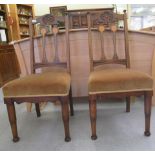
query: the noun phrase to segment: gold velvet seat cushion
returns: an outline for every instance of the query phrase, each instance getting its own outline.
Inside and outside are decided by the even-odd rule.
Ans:
[[[14,80],[4,85],[3,90],[4,97],[24,97],[43,96],[63,96],[68,95],[70,87],[70,76],[68,72],[52,71],[54,72],[49,72],[38,74],[34,74],[21,78]]]
[[[136,91],[147,90],[152,90],[153,88],[153,79],[148,74],[137,71],[134,71],[130,69],[109,69],[107,70],[102,70],[94,71],[90,73],[88,86],[89,94],[105,93],[122,92]]]

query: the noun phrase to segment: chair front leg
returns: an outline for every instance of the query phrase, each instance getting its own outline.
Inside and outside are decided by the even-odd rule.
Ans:
[[[69,97],[67,96],[63,97],[61,97],[61,103],[62,113],[62,117],[64,125],[65,135],[65,141],[67,142],[71,141],[69,127],[69,105],[68,100],[69,102]]]
[[[13,137],[13,142],[18,142],[19,140],[17,128],[16,118],[16,114],[15,109],[14,102],[8,101],[10,102],[6,101],[5,101],[7,108],[8,116],[11,128]]]
[[[89,106],[90,118],[91,124],[92,134],[91,138],[92,140],[96,140],[97,139],[96,130],[96,99],[94,95],[90,95],[92,96],[89,96]]]
[[[69,97],[70,109],[70,115],[73,116],[74,114],[73,102],[72,95],[72,89],[70,87]]]
[[[151,135],[150,130],[150,121],[151,115],[152,101],[152,93],[150,92],[145,92],[144,99],[144,106],[145,120],[145,133],[144,131],[145,136],[150,136]]]

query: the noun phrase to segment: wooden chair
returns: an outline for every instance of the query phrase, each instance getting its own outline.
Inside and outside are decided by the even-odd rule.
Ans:
[[[53,15],[47,14],[34,20],[31,17],[29,21],[30,31],[30,46],[31,64],[32,74],[18,79],[8,83],[3,87],[4,101],[7,107],[8,115],[12,131],[13,137],[13,141],[15,142],[19,141],[18,133],[17,131],[16,114],[15,110],[14,103],[15,102],[19,104],[24,102],[28,102],[35,103],[36,111],[38,117],[40,117],[39,103],[44,102],[59,100],[61,101],[62,117],[64,125],[65,135],[65,141],[67,142],[71,140],[70,136],[69,127],[69,101],[70,103],[70,107],[71,115],[73,115],[73,108],[70,83],[71,83],[70,73],[69,52],[69,44],[68,40],[69,38],[68,31],[65,32],[66,55],[67,59],[66,61],[62,62],[60,59],[58,48],[58,37],[59,30],[57,26],[58,21]],[[42,39],[42,47],[38,47],[42,49],[42,58],[41,62],[36,61],[36,57],[35,47],[36,49],[35,39],[39,39],[33,36],[34,32],[34,25],[40,23],[41,34],[40,39]],[[54,55],[53,62],[49,62],[49,58],[46,54],[46,40],[47,40],[46,36],[50,28],[52,31],[52,43],[54,47]],[[36,73],[36,69],[43,68],[45,67],[52,67],[51,71],[48,72]],[[66,17],[66,23],[68,23],[67,19]],[[54,68],[58,66],[57,70]]]
[[[91,139],[93,140],[97,139],[96,130],[96,105],[97,99],[106,98],[112,98],[110,97],[118,98],[116,97],[126,98],[126,112],[130,112],[130,96],[135,96],[144,95],[144,100],[145,122],[145,133],[144,131],[145,136],[150,136],[150,126],[151,106],[153,91],[153,81],[151,77],[145,73],[140,72],[138,71],[134,71],[130,69],[129,47],[128,40],[128,35],[127,18],[126,11],[124,11],[124,14],[118,14],[113,12],[113,10],[106,10],[99,12],[96,16],[94,12],[92,13],[88,13],[87,17],[88,23],[88,34],[89,46],[90,64],[90,68],[91,72],[89,76],[88,86],[89,96],[89,105],[90,115],[92,134]],[[95,60],[94,58],[93,51],[96,45],[92,44],[96,41],[93,37],[97,32],[95,33],[96,29],[92,28],[92,23],[95,24],[98,32],[98,37],[100,41],[101,48],[100,53],[100,58]],[[124,52],[125,50],[124,58],[120,58],[117,49],[118,44],[117,43],[117,31],[119,36],[123,31],[124,41]],[[109,56],[110,50],[105,51],[104,44],[106,40],[105,36],[108,36],[112,38],[113,52],[111,57]],[[107,64],[115,64],[114,67],[119,64],[126,66],[123,68],[105,69],[101,69],[101,65]],[[119,32],[117,25],[119,21],[123,21],[124,25]],[[108,37],[107,46],[110,46],[109,39]],[[94,51],[97,52],[99,51]]]

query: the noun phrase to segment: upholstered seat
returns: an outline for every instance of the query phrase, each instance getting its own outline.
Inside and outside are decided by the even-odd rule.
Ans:
[[[89,94],[91,94],[96,93],[94,94],[101,93],[108,93],[117,92],[121,92],[138,91],[142,90],[143,91],[148,90],[152,90],[153,82],[152,78],[147,74],[138,71],[134,71],[130,69],[118,69],[106,70],[107,69],[103,70],[94,71],[90,74],[89,79],[88,88],[89,86]]]
[[[55,71],[53,72],[47,72],[40,74],[34,74],[21,78],[12,81],[3,86],[3,90],[4,96],[5,98],[10,97],[22,97],[41,96],[64,96],[69,94],[70,86],[70,75],[66,72]]]

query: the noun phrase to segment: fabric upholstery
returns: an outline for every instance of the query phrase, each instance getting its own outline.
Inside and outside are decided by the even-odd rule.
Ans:
[[[90,73],[89,80],[88,84],[89,94],[103,93],[122,92],[134,91],[147,90],[152,90],[153,88],[153,79],[148,74],[137,71],[134,71],[130,69],[110,69],[106,70],[102,70],[94,71]]]
[[[21,78],[14,80],[4,85],[3,90],[4,97],[20,97],[45,96],[64,96],[68,94],[69,93],[70,85],[70,74],[66,72],[54,71],[52,72],[47,72],[39,74],[34,74]]]

